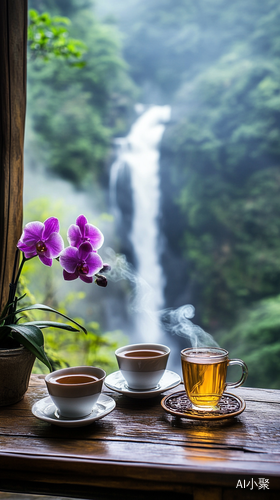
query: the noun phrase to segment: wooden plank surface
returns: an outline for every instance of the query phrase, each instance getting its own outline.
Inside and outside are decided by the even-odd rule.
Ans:
[[[113,412],[90,426],[72,429],[57,427],[37,419],[31,413],[32,404],[47,395],[44,380],[37,376],[32,376],[30,387],[23,401],[15,405],[0,409],[0,458],[1,476],[0,483],[11,486],[16,468],[18,481],[30,481],[32,476],[33,485],[45,484],[44,492],[59,491],[59,484],[66,483],[69,492],[79,486],[83,489],[95,487],[174,491],[180,493],[193,493],[199,487],[236,489],[237,481],[253,479],[257,482],[260,477],[269,479],[270,492],[280,490],[280,391],[240,388],[234,392],[246,400],[246,409],[241,415],[230,420],[208,423],[177,418],[165,412],[160,405],[163,395],[151,400],[130,399],[114,392],[104,391],[116,400],[117,406]],[[176,392],[184,387],[180,386],[169,392]]]

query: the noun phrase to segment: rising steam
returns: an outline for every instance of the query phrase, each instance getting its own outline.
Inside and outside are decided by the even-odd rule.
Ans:
[[[160,312],[161,316],[161,320],[164,326],[165,330],[172,335],[177,335],[184,338],[189,341],[189,342],[192,347],[212,346],[218,346],[218,345],[211,335],[206,332],[200,327],[192,323],[191,318],[193,318],[195,314],[195,307],[189,304],[180,307],[175,310],[170,308],[171,309],[166,309]]]
[[[176,309],[169,308],[158,311],[154,311],[150,309],[150,304],[155,302],[151,301],[151,297],[155,292],[149,284],[142,278],[137,273],[131,264],[127,262],[126,256],[117,254],[111,249],[107,249],[106,252],[108,261],[111,266],[111,271],[106,275],[109,280],[116,282],[125,280],[130,284],[131,288],[129,299],[129,304],[130,312],[143,315],[151,321],[151,329],[155,323],[160,324],[160,328],[163,336],[168,336],[170,342],[170,336],[178,336],[184,338],[187,344],[194,347],[203,346],[218,346],[213,337],[191,321],[195,314],[195,307],[189,304],[182,306]],[[152,331],[149,331],[149,340],[145,339],[143,341],[158,342],[163,342],[163,339],[156,339],[152,338]],[[145,331],[149,330],[146,323]]]

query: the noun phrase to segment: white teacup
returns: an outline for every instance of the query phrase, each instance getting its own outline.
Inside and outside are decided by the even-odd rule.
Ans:
[[[99,368],[87,366],[79,366],[71,368],[61,369],[48,374],[45,378],[46,385],[50,396],[55,405],[58,409],[60,415],[69,418],[80,418],[90,414],[98,400],[102,389],[103,381],[106,375],[105,371]]]
[[[124,346],[114,351],[118,362],[119,368],[129,387],[136,390],[148,390],[156,387],[164,373],[170,352],[170,348],[162,344],[146,343],[141,343]]]

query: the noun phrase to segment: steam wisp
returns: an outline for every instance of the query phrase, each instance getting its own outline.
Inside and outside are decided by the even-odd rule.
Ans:
[[[149,284],[138,274],[130,263],[128,263],[125,256],[116,254],[112,249],[106,249],[107,254],[106,258],[111,266],[111,271],[106,275],[109,280],[116,282],[121,280],[125,280],[130,284],[131,288],[129,299],[129,309],[132,314],[135,315],[137,332],[139,337],[136,341],[149,342],[174,343],[173,337],[177,336],[185,339],[186,343],[185,347],[191,346],[195,347],[204,346],[219,346],[211,335],[203,330],[200,326],[194,324],[191,320],[195,315],[195,310],[194,306],[190,304],[181,306],[176,309],[168,308],[158,311],[151,310],[150,305],[155,302],[150,298],[155,292]],[[159,329],[161,335],[160,338],[155,338],[154,333]]]
[[[193,305],[187,304],[189,305],[184,305],[176,309],[166,309],[160,312],[162,324],[164,325],[165,331],[174,336],[174,334],[187,340],[191,347],[214,346],[218,346],[217,342],[213,338],[210,334],[206,332],[199,326],[194,324],[191,320],[195,315],[195,309]]]

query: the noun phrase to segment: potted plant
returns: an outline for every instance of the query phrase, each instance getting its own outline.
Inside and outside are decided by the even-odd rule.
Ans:
[[[111,266],[105,265],[97,252],[103,243],[104,239],[102,232],[96,227],[89,223],[84,215],[80,215],[74,224],[69,227],[67,234],[69,245],[65,249],[63,239],[59,233],[59,220],[52,216],[43,223],[38,221],[30,222],[25,226],[21,237],[17,245],[12,280],[10,287],[8,300],[0,316],[0,406],[12,404],[22,399],[28,387],[30,375],[36,357],[52,371],[52,366],[45,351],[43,331],[46,328],[55,328],[73,331],[80,329],[87,333],[84,327],[72,319],[58,311],[44,304],[32,304],[25,306],[20,305],[23,297],[17,297],[17,290],[22,269],[26,261],[38,257],[43,265],[51,267],[54,259],[58,260],[63,269],[63,277],[66,281],[80,279],[86,283],[94,282],[98,285],[103,287],[107,286],[107,280],[105,276],[99,273],[109,270]],[[72,324],[55,321],[26,321],[25,313],[35,309],[58,314]]]

